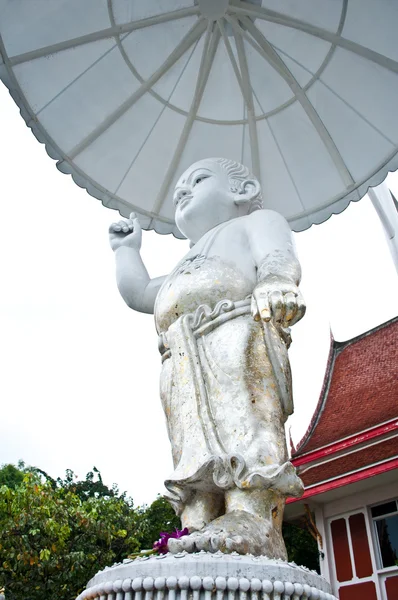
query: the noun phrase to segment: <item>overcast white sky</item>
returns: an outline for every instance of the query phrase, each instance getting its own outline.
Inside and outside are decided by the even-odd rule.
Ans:
[[[71,178],[60,173],[26,126],[6,89],[0,83],[0,199],[1,221],[0,250],[0,378],[1,418],[0,463],[15,462],[20,458],[47,471],[54,477],[62,476],[66,468],[72,468],[81,478],[94,465],[100,469],[107,484],[116,483],[133,497],[136,504],[152,501],[163,488],[163,481],[171,470],[170,452],[158,394],[159,354],[152,316],[136,314],[124,305],[115,286],[113,255],[108,245],[107,228],[118,216],[73,183]],[[365,198],[325,223],[295,236],[303,271],[302,289],[307,302],[307,316],[293,329],[293,343],[290,353],[294,380],[295,414],[289,422],[296,444],[305,432],[319,396],[330,343],[330,326],[336,340],[349,339],[395,316],[398,312],[398,280],[379,221],[369,201]],[[142,254],[152,277],[167,273],[187,250],[187,242],[145,231]],[[389,175],[389,185],[398,196],[398,175]]]

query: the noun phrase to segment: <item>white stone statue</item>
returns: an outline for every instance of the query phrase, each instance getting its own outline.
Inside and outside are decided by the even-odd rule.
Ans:
[[[140,256],[141,229],[135,215],[110,226],[110,242],[116,258],[118,288],[127,305],[138,312],[154,313],[162,361],[160,389],[171,444],[175,470],[165,483],[172,503],[190,534],[168,542],[171,552],[202,550],[245,553],[287,559],[281,532],[284,505],[286,496],[300,496],[303,490],[302,484],[288,458],[283,424],[293,409],[290,368],[287,351],[290,339],[288,328],[304,316],[305,306],[298,287],[301,273],[288,223],[280,214],[262,208],[260,184],[243,165],[227,159],[211,158],[194,163],[180,178],[174,191],[175,219],[178,227],[191,243],[191,249],[169,275],[151,280]]]

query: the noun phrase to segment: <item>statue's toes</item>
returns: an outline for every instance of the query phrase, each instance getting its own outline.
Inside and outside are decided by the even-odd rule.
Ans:
[[[214,534],[210,536],[209,542],[210,548],[210,552],[212,552],[214,553],[220,550],[220,536],[216,534]]]
[[[172,554],[176,554],[182,551],[182,540],[183,538],[178,539],[174,538],[170,538],[168,541],[168,549]]]
[[[204,551],[211,551],[210,541],[210,537],[208,534],[204,533],[203,534],[198,536],[195,540],[195,543],[196,547],[199,551],[203,550]]]
[[[222,550],[225,552],[230,553],[236,550],[235,549],[235,548],[233,539],[230,537],[226,537],[223,542],[223,546]]]
[[[217,532],[209,536],[209,551],[213,553],[220,551],[226,553],[234,550],[229,550],[225,542],[230,538],[223,532]]]
[[[223,547],[220,549],[227,553],[236,552],[240,554],[245,554],[248,552],[247,548],[247,544],[244,539],[240,536],[233,536],[229,537],[225,537],[223,543]]]
[[[194,536],[190,535],[186,535],[188,536],[184,536],[178,541],[180,541],[182,550],[191,553],[195,551],[195,540]]]
[[[247,544],[246,540],[243,537],[239,536],[235,536],[232,538],[233,542],[234,551],[239,553],[240,554],[244,554],[248,553]]]

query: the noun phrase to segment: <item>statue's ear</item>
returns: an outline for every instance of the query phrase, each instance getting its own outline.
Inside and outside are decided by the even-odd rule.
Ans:
[[[259,182],[255,179],[247,179],[242,182],[234,198],[235,204],[239,205],[247,203],[252,201],[256,199],[260,194],[261,190]]]

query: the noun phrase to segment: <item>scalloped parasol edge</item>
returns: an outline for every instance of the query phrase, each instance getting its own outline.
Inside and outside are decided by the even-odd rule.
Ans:
[[[131,211],[135,211],[144,223],[150,219],[147,225],[141,224],[144,230],[153,230],[157,233],[163,235],[171,234],[178,239],[185,239],[175,224],[168,220],[164,220],[155,215],[143,212],[138,208],[131,205],[124,204],[121,199],[115,199],[109,192],[100,189],[68,162],[67,158],[46,133],[35,119],[28,106],[17,82],[12,85],[3,78],[0,78],[18,107],[24,122],[39,142],[43,144],[49,157],[57,162],[57,167],[60,172],[71,176],[76,185],[86,190],[89,195],[101,201],[103,206],[112,210],[117,210],[121,216],[128,217]],[[306,230],[315,225],[319,225],[336,215],[340,214],[348,207],[351,202],[357,202],[365,196],[369,188],[379,185],[384,181],[389,172],[395,172],[398,168],[398,150],[397,153],[364,182],[360,184],[346,195],[330,204],[308,215],[289,221],[292,230],[298,233]],[[4,65],[8,76],[13,79],[13,74],[10,75],[5,64]],[[326,210],[329,214],[328,216],[321,216]],[[113,202],[117,206],[110,206]],[[305,225],[300,222],[306,221]]]

